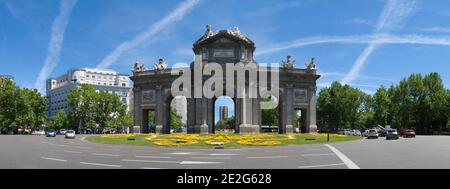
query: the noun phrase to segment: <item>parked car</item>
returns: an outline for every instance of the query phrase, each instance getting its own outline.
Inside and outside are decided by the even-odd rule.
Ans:
[[[352,135],[352,130],[348,129],[344,129],[344,135]]]
[[[68,139],[75,139],[75,135],[76,135],[75,131],[71,130],[69,130],[65,132],[65,138]]]
[[[56,137],[56,131],[53,129],[48,129],[47,132],[46,136],[49,137]]]
[[[410,130],[406,130],[403,136],[405,138],[415,138],[416,136],[416,134],[414,130],[408,129]]]
[[[67,131],[66,129],[62,129],[58,132],[62,135],[65,135]]]
[[[353,130],[352,133],[352,135],[357,136],[362,136],[361,132],[359,131],[361,130]]]
[[[375,138],[373,139],[378,139],[379,136],[377,130],[375,129],[368,129],[370,130],[366,130],[366,136],[368,139]]]
[[[386,133],[386,140],[392,140],[390,139],[398,140],[399,138],[399,136],[397,130],[393,129],[389,129],[391,130],[387,130]]]
[[[36,130],[32,132],[32,135],[45,135],[46,134],[44,130]]]

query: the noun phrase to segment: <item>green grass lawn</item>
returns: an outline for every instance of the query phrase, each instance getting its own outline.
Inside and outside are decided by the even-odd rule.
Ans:
[[[129,140],[126,138],[103,138],[100,136],[88,136],[85,140],[93,142],[108,144],[132,145],[141,146],[151,146],[160,147],[151,141],[145,140],[148,136],[137,135],[137,136],[130,137],[135,140]],[[272,141],[275,140],[281,143],[273,146],[297,145],[314,144],[322,144],[327,143],[327,139],[326,135],[300,134],[294,134],[295,139],[291,140],[277,140],[272,138],[279,136],[287,136],[285,135],[272,135],[275,136],[266,139]],[[330,142],[341,142],[352,141],[361,139],[361,137],[355,136],[339,136],[331,135]],[[212,148],[217,147],[213,145],[205,144],[203,140],[200,140],[199,143],[195,144],[176,146],[173,147],[192,148]],[[258,145],[248,145],[238,144],[235,140],[231,140],[228,144],[223,145],[224,148],[247,148],[256,146]],[[158,139],[166,139],[173,140],[173,135],[158,135]],[[212,135],[198,135],[202,137],[207,137]],[[239,137],[239,135],[230,135],[233,136]]]

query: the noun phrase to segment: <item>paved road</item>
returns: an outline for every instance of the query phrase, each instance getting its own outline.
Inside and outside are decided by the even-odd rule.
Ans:
[[[53,138],[48,138],[41,136],[0,136],[0,168],[63,169],[69,168],[74,169],[120,168],[141,169],[218,169],[222,168],[237,169],[314,169],[323,168],[327,169],[390,168],[450,168],[450,137],[424,136],[413,139],[401,139],[397,141],[387,141],[383,139],[375,140],[365,140],[327,145],[311,145],[276,147],[268,147],[241,149],[224,149],[220,150],[208,149],[199,149],[144,147],[100,144],[83,141],[80,136],[74,140],[67,140],[60,136]]]

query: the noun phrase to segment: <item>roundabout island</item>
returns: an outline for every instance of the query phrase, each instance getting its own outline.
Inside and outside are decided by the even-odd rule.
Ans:
[[[307,134],[276,134],[272,133],[252,134],[238,134],[223,132],[218,132],[215,134],[147,134],[128,134],[110,135],[92,136],[86,137],[86,140],[92,142],[108,144],[117,144],[143,146],[177,147],[196,148],[242,148],[254,146],[281,146],[294,145],[317,144],[352,141],[361,139],[361,137],[355,136],[350,136],[334,134],[330,134],[330,139],[328,142],[328,135],[326,134],[311,133]]]

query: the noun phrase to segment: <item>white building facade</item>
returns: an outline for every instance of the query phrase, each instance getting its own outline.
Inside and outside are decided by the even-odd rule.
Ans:
[[[122,102],[126,103],[128,112],[131,106],[130,93],[131,91],[129,75],[125,74],[121,74],[115,71],[106,69],[100,69],[83,68],[77,69],[70,70],[65,74],[56,78],[52,78],[48,79],[46,84],[47,102],[47,114],[49,118],[53,117],[63,109],[67,114],[70,111],[68,103],[68,94],[77,87],[82,84],[88,84],[94,86],[97,92],[105,91],[119,95]]]

